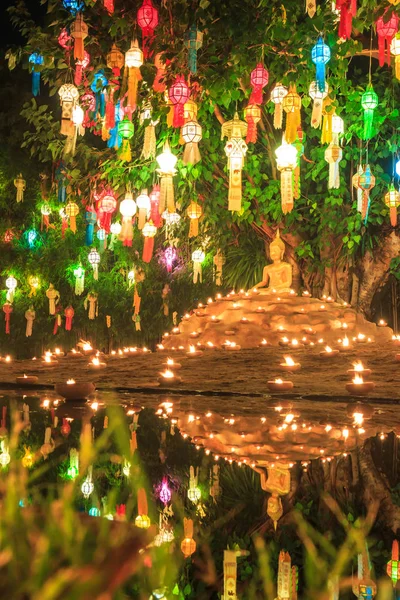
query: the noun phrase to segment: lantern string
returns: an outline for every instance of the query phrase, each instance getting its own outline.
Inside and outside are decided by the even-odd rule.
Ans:
[[[370,43],[369,62],[369,84],[371,84],[372,78],[372,52],[373,34],[373,28],[371,27]]]

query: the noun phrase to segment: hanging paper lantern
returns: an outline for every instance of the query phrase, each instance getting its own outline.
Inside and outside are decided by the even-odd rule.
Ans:
[[[328,45],[324,43],[323,38],[320,36],[317,41],[311,52],[312,60],[316,66],[316,80],[317,86],[320,92],[324,92],[326,83],[325,79],[326,69],[326,65],[329,61],[331,57],[331,53],[330,49]]]
[[[139,9],[137,15],[137,22],[142,31],[143,52],[146,59],[150,56],[150,49],[152,41],[154,37],[154,30],[158,24],[158,10],[153,5],[151,0],[143,0],[143,3]]]
[[[140,68],[143,63],[143,53],[138,44],[138,40],[133,40],[130,48],[125,54],[125,66],[128,70],[128,90],[127,103],[131,111],[136,110],[137,102],[138,84],[142,77],[140,72]]]
[[[364,171],[362,165],[360,164],[358,168],[357,172],[352,178],[352,186],[356,189],[357,195],[357,211],[361,213],[362,213],[362,209],[363,193],[362,189],[359,186],[359,179],[360,175],[362,175]]]
[[[150,219],[157,228],[161,226],[160,203],[160,188],[158,185],[154,185],[152,191],[149,196],[150,200]]]
[[[399,549],[399,544],[398,540],[394,540],[392,544],[392,548],[391,559],[387,564],[387,575],[391,578],[394,589],[396,585],[400,578],[400,572]]]
[[[340,20],[338,32],[339,37],[346,40],[351,37],[352,29],[352,19],[356,16],[357,10],[357,0],[336,0],[336,10],[340,11]]]
[[[109,250],[112,251],[114,250],[114,246],[116,241],[122,230],[122,225],[118,222],[116,222],[111,224],[110,229],[111,234],[111,238],[109,246]]]
[[[11,304],[7,301],[3,306],[2,308],[5,316],[5,331],[6,335],[10,335],[10,323],[11,313],[13,312],[13,308]]]
[[[297,149],[291,144],[289,144],[284,140],[281,146],[277,148],[275,152],[277,159],[277,167],[281,174],[281,201],[283,214],[286,214],[292,210],[294,205],[293,184],[293,171],[296,167],[297,163]]]
[[[86,227],[85,242],[85,246],[90,246],[93,244],[94,228],[97,221],[97,215],[93,207],[87,207],[85,214]]]
[[[123,120],[118,123],[118,134],[122,139],[122,143],[121,147],[119,151],[119,158],[125,161],[130,162],[132,158],[130,144],[129,140],[133,137],[134,131],[134,126],[132,122],[128,118],[124,118]]]
[[[39,278],[35,276],[30,276],[28,279],[28,284],[30,288],[30,290],[29,297],[36,296],[37,289],[39,288],[40,284]]]
[[[33,228],[28,230],[25,233],[26,238],[29,248],[32,249],[35,247],[38,242],[38,235],[37,231]]]
[[[181,130],[181,134],[183,139],[185,143],[185,148],[182,160],[184,164],[196,164],[201,160],[201,156],[198,148],[198,144],[202,138],[202,129],[199,123],[193,120],[194,121],[186,121]]]
[[[120,206],[120,212],[122,216],[122,225],[121,229],[120,238],[124,246],[131,247],[133,238],[133,227],[132,220],[137,210],[137,206],[130,191],[125,192],[125,198],[121,201]]]
[[[114,0],[104,0],[104,6],[110,15],[114,13]]]
[[[158,119],[157,121],[151,119],[152,113],[152,108],[150,103],[144,104],[144,106],[142,111],[140,115],[140,122],[142,125],[147,122],[146,127],[145,125],[143,147],[141,155],[144,159],[155,158],[156,152],[156,139],[155,128],[158,123]]]
[[[94,75],[93,81],[90,87],[95,95],[95,114],[102,118],[105,116],[105,88],[108,84],[108,81],[103,71],[104,70],[98,70]]]
[[[197,121],[198,106],[197,105],[195,101],[191,98],[189,98],[185,104],[184,107],[184,119],[185,123],[188,121]]]
[[[94,489],[94,485],[92,481],[92,468],[91,466],[88,468],[88,472],[86,477],[82,484],[81,489],[83,495],[87,500],[92,493],[93,493]]]
[[[60,33],[58,37],[58,42],[61,47],[68,52],[70,51],[72,44],[72,39],[67,29],[63,28]]]
[[[160,175],[160,213],[163,213],[166,207],[170,212],[174,212],[175,208],[173,178],[176,173],[175,165],[176,165],[178,159],[171,151],[168,141],[166,141],[162,153],[155,158],[159,167],[156,172]]]
[[[379,60],[379,64],[382,68],[386,62],[389,67],[391,63],[390,50],[392,41],[397,32],[398,28],[399,19],[396,13],[394,11],[388,18],[386,14],[388,9],[386,9],[385,13],[379,17],[376,23],[376,29],[378,37]]]
[[[81,13],[78,13],[76,17],[74,22],[71,24],[70,31],[71,36],[74,38],[74,58],[78,60],[83,61],[85,57],[84,52],[84,40],[88,34],[88,27],[84,21]]]
[[[85,112],[83,124],[85,128],[91,127],[95,124],[91,115],[94,114],[96,107],[96,96],[91,90],[87,90],[80,98],[80,105]]]
[[[310,84],[309,90],[309,94],[313,101],[313,107],[311,121],[311,126],[314,128],[320,128],[322,123],[322,117],[323,101],[327,96],[329,92],[329,87],[327,83],[325,83],[325,89],[321,92],[319,88],[318,83],[315,81]]]
[[[197,54],[198,50],[202,47],[203,43],[203,33],[193,24],[190,28],[186,35],[186,46],[188,49],[188,65],[189,71],[193,74],[197,74]]]
[[[393,38],[390,46],[390,50],[391,54],[395,57],[395,74],[397,79],[400,80],[400,35],[396,34]]]
[[[154,246],[154,238],[157,232],[157,229],[151,221],[149,221],[143,226],[142,233],[145,238],[143,249],[142,260],[147,263],[150,262],[153,254]]]
[[[60,87],[58,92],[62,109],[61,120],[61,127],[60,132],[64,135],[69,136],[73,135],[74,131],[74,126],[72,122],[72,115],[73,109],[79,97],[79,92],[75,85],[71,84],[65,84]]]
[[[199,220],[202,215],[202,209],[200,205],[196,202],[192,201],[189,206],[187,210],[187,214],[190,220],[189,238],[198,236],[198,228]]]
[[[282,105],[283,100],[288,93],[288,89],[280,83],[277,83],[271,92],[271,101],[275,104],[274,115],[274,129],[281,129],[282,127],[283,114]]]
[[[242,189],[242,171],[244,163],[244,159],[247,151],[247,145],[243,137],[247,132],[247,124],[239,119],[238,114],[235,113],[234,119],[226,122],[222,125],[221,139],[227,136],[228,140],[225,146],[225,152],[228,158],[229,179],[228,208],[231,211],[241,211]]]
[[[268,83],[269,78],[269,74],[262,63],[258,63],[255,69],[251,72],[250,79],[251,85],[253,89],[249,100],[249,104],[262,104],[263,98],[263,89]]]
[[[173,85],[169,88],[168,93],[169,100],[172,104],[174,109],[173,120],[173,127],[182,127],[184,124],[184,106],[190,96],[190,90],[185,81],[184,76],[177,76]]]
[[[282,107],[287,114],[286,121],[285,139],[288,144],[294,143],[298,135],[298,131],[301,127],[301,99],[296,90],[296,86],[292,83],[287,94],[282,101]]]
[[[77,86],[81,85],[83,72],[89,66],[90,62],[90,57],[89,53],[85,50],[84,52],[84,56],[83,60],[77,60],[75,70],[74,82],[76,86]]]
[[[98,210],[98,222],[99,228],[104,229],[108,234],[110,231],[111,222],[113,213],[116,211],[117,205],[117,201],[112,191],[113,190],[108,190],[103,197],[99,199],[97,208]]]
[[[81,265],[78,266],[78,267],[74,269],[73,274],[74,272],[75,282],[75,295],[82,295],[83,291],[84,291],[85,271]]]
[[[51,213],[51,207],[47,204],[46,203],[42,205],[40,209],[41,213],[41,229],[42,231],[44,227],[47,231],[50,226],[49,217]]]
[[[196,550],[196,543],[193,537],[193,520],[191,519],[184,518],[184,538],[181,544],[181,550],[186,558],[190,557]]]
[[[172,246],[169,246],[165,249],[164,254],[164,259],[166,268],[169,273],[172,271],[173,263],[176,261],[177,257],[177,253],[176,249]]]
[[[79,213],[79,207],[75,202],[71,201],[69,201],[65,207],[65,211],[68,218],[69,218],[70,224],[70,228],[73,233],[76,233],[76,217]]]
[[[84,8],[84,2],[81,0],[63,0],[63,4],[64,8],[70,12],[73,16],[75,16],[77,12],[82,11]]]
[[[8,302],[13,304],[15,291],[17,287],[17,281],[15,277],[11,275],[7,278],[5,283],[7,290],[6,298],[7,302]]]
[[[24,198],[24,192],[26,189],[26,182],[23,178],[21,172],[14,180],[14,187],[15,185],[17,191],[16,195],[16,199],[17,203],[22,202]]]
[[[202,264],[205,259],[205,254],[203,250],[197,249],[192,253],[193,269],[193,282],[195,285],[198,281],[202,282]],[[189,488],[188,494],[189,499],[191,499],[189,493],[192,493]]]
[[[371,83],[369,84],[366,90],[363,94],[361,100],[361,105],[364,111],[364,119],[363,140],[368,140],[372,138],[373,132],[373,123],[374,111],[378,104],[378,97],[373,88]]]
[[[99,253],[98,252],[94,247],[89,254],[88,256],[88,260],[89,262],[92,266],[95,280],[98,280],[98,266],[100,263],[101,258]]]
[[[138,230],[142,230],[145,224],[147,219],[150,212],[150,199],[147,193],[147,189],[143,189],[140,194],[136,199],[136,204],[138,211]]]
[[[392,227],[396,227],[397,223],[397,208],[400,204],[400,193],[395,188],[393,184],[391,184],[388,191],[385,196],[385,203],[390,211],[390,219]]]
[[[362,202],[362,209],[361,213],[363,219],[367,219],[369,209],[369,205],[370,201],[369,198],[370,192],[375,185],[376,180],[374,176],[371,171],[369,164],[367,164],[363,172],[358,179],[358,184],[361,189],[363,193]]]
[[[31,67],[32,75],[32,93],[35,97],[39,95],[40,91],[40,68],[44,63],[44,58],[41,54],[34,52],[29,57],[29,63],[33,66]]]
[[[340,179],[339,164],[342,158],[342,151],[341,147],[333,142],[331,142],[325,152],[325,159],[329,164],[329,172],[328,189],[338,189],[340,186]]]
[[[159,493],[159,497],[161,501],[165,506],[171,501],[171,497],[172,497],[171,491],[168,485],[168,482],[166,478],[163,478]]]
[[[261,109],[259,105],[249,103],[244,110],[244,117],[248,127],[247,135],[246,139],[246,143],[256,143],[257,139],[257,124],[261,119]]]
[[[124,65],[124,55],[114,43],[111,49],[106,58],[107,62],[107,67],[111,69],[114,76],[119,77],[121,69]]]
[[[64,311],[65,321],[65,330],[67,331],[71,331],[72,329],[72,323],[74,315],[74,310],[72,306],[68,306]]]
[[[4,243],[11,243],[15,236],[15,234],[13,230],[11,229],[7,229],[4,234],[3,239]]]
[[[339,116],[333,113],[332,118],[332,141],[336,144],[340,143],[339,142],[340,137],[343,135],[344,131],[344,123],[343,119]]]
[[[101,228],[99,228],[96,233],[96,236],[100,243],[99,246],[99,250],[100,254],[104,252],[104,251],[107,247],[107,233],[105,229]]]

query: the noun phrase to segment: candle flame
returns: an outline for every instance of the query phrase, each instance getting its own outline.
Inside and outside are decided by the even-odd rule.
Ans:
[[[23,378],[26,379],[27,377],[26,373],[25,375],[24,373]]]
[[[163,344],[158,344],[157,347],[159,350],[163,350],[164,348]]]
[[[98,357],[94,357],[91,362],[92,362],[93,365],[98,366],[100,365],[100,361]]]
[[[344,347],[349,347],[350,344],[349,339],[346,335],[345,335],[342,341],[343,348]]]
[[[297,339],[295,337],[293,340],[292,338],[291,344],[294,346],[298,345],[299,343]]]
[[[333,351],[331,347],[330,346],[326,346],[325,348],[325,352],[328,353],[332,353]]]
[[[196,351],[196,349],[194,345],[190,345],[189,348],[189,352],[191,353],[195,353]]]
[[[207,346],[211,348],[215,346],[214,345],[212,342],[208,341],[207,342]]]
[[[354,371],[359,372],[365,371],[363,365],[361,361],[356,361],[358,362],[353,363]]]
[[[66,385],[71,385],[75,384],[75,380],[71,378],[72,379],[68,379],[66,383],[68,384]]]
[[[384,319],[380,319],[378,324],[381,326],[383,326],[387,325],[386,321]]]
[[[83,350],[85,351],[89,351],[93,349],[90,343],[88,342],[84,342],[82,346]]]
[[[357,339],[361,341],[365,339],[366,336],[364,334],[360,333],[359,333],[357,337]]]
[[[267,345],[267,340],[264,338],[261,342],[262,345]]]
[[[294,366],[296,364],[293,359],[289,356],[285,356],[284,358],[286,366]]]
[[[274,383],[278,384],[282,384],[283,382],[284,381],[280,378],[276,378],[274,381]]]
[[[161,376],[165,378],[166,379],[170,379],[174,378],[174,374],[171,370],[167,369],[165,371],[161,373]]]
[[[354,384],[359,385],[363,384],[364,382],[362,376],[356,374],[352,381],[353,381]]]
[[[44,358],[44,361],[47,363],[51,363],[51,356],[50,356],[46,354]]]
[[[289,342],[289,339],[285,336],[282,338],[282,342],[287,343]]]
[[[61,352],[60,348],[55,348],[55,354],[58,355],[61,353]]]
[[[355,412],[353,413],[354,425],[360,425],[360,427],[363,423],[364,418],[362,413],[358,412]]]
[[[291,413],[290,413],[286,415],[285,419],[285,423],[290,424],[294,419],[295,415]]]
[[[174,360],[171,358],[167,358],[167,365],[170,366],[174,365]]]

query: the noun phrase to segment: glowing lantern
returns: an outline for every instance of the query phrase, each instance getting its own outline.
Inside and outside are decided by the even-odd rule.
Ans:
[[[40,91],[40,68],[44,62],[44,58],[41,54],[34,52],[29,57],[29,63],[33,66],[31,67],[32,75],[32,93],[35,97],[39,95]]]
[[[85,57],[84,52],[84,40],[88,34],[88,27],[84,21],[81,13],[78,13],[74,22],[71,24],[70,31],[71,36],[75,39],[74,48],[74,58],[78,60],[83,61]]]
[[[197,54],[198,50],[202,47],[203,43],[203,32],[199,31],[195,24],[193,24],[186,35],[186,46],[188,49],[188,65],[189,71],[193,74],[197,74]]]
[[[367,140],[371,139],[373,132],[373,123],[374,111],[378,104],[378,98],[377,94],[373,90],[372,84],[369,84],[366,90],[363,94],[361,100],[361,105],[364,111],[364,120],[363,139]]]
[[[332,141],[329,145],[325,152],[325,159],[329,164],[329,172],[328,189],[338,189],[340,186],[340,179],[339,164],[342,158],[342,150],[340,146],[336,144]]]
[[[97,215],[93,207],[87,207],[85,214],[86,227],[85,242],[86,246],[90,246],[93,244],[94,228],[97,221]]]
[[[131,153],[131,149],[129,140],[133,137],[134,131],[134,126],[132,122],[128,118],[124,118],[123,120],[118,123],[118,134],[122,139],[122,143],[121,147],[119,151],[119,158],[128,162],[130,162],[132,157]]]
[[[8,302],[13,303],[15,291],[17,287],[17,281],[15,277],[11,275],[6,280],[5,284],[7,289],[6,300]]]
[[[128,70],[128,105],[133,112],[136,108],[137,102],[138,84],[142,77],[140,72],[140,68],[143,63],[143,53],[139,47],[137,40],[132,40],[130,49],[125,54],[125,66]]]
[[[60,33],[58,37],[58,42],[59,44],[64,50],[69,51],[71,47],[71,41],[72,39],[67,29],[63,28]]]
[[[102,118],[105,116],[105,95],[104,91],[106,86],[108,85],[108,81],[103,71],[104,70],[98,70],[94,75],[92,83],[90,87],[95,96],[95,103],[94,112]],[[91,104],[90,98],[86,97],[86,100]],[[83,96],[81,102],[83,105]]]
[[[7,302],[3,305],[2,309],[4,313],[5,319],[5,331],[6,335],[10,335],[10,323],[11,313],[13,312],[13,308],[11,304],[12,303]]]
[[[196,550],[196,543],[193,537],[193,520],[191,519],[184,518],[184,538],[181,544],[181,550],[186,558],[190,557]]]
[[[293,184],[293,171],[296,167],[297,163],[297,151],[295,147],[284,140],[283,141],[282,145],[276,149],[275,153],[277,158],[277,167],[281,174],[281,201],[283,214],[286,214],[292,210],[294,205]]]
[[[119,222],[115,222],[110,225],[111,239],[109,245],[109,250],[112,251],[114,250],[114,246],[116,241],[122,230],[122,226]]]
[[[49,217],[51,213],[51,209],[49,205],[47,204],[43,204],[40,209],[42,218],[41,219],[41,229],[42,231],[45,226],[46,232],[50,226]]]
[[[140,115],[140,122],[142,125],[146,122],[149,123],[145,126],[144,135],[143,147],[141,155],[144,159],[155,158],[156,152],[156,140],[155,127],[157,124],[159,122],[151,119],[152,113],[152,108],[150,103],[146,103]]]
[[[161,226],[160,203],[160,188],[158,185],[154,185],[149,197],[150,199],[150,218],[154,224],[157,228]]]
[[[356,189],[357,195],[357,211],[361,213],[362,213],[362,209],[363,193],[362,189],[359,186],[359,181],[360,175],[362,175],[364,171],[362,165],[360,164],[358,168],[357,173],[353,175],[352,180],[352,186]]]
[[[15,236],[15,234],[13,230],[11,229],[7,229],[4,234],[3,239],[5,243],[11,243]]]
[[[201,156],[198,148],[198,144],[202,138],[202,129],[200,125],[197,121],[193,120],[194,121],[186,121],[181,130],[182,137],[185,143],[185,148],[182,160],[184,164],[195,164],[201,160]]]
[[[325,85],[326,65],[329,61],[331,57],[331,53],[330,49],[328,45],[324,43],[323,38],[320,36],[312,50],[311,54],[312,60],[316,66],[316,81],[318,89],[322,94],[325,90]]]
[[[202,282],[202,263],[205,259],[205,254],[203,250],[197,249],[192,253],[193,269],[193,282],[195,285],[198,281]]]
[[[309,94],[313,101],[313,106],[311,122],[311,126],[314,128],[320,128],[322,123],[322,117],[323,101],[327,96],[329,92],[329,87],[327,83],[325,83],[325,89],[321,92],[319,88],[318,83],[315,81],[310,84],[309,90]]]
[[[83,72],[89,66],[90,62],[90,56],[88,52],[84,50],[84,56],[83,60],[77,60],[76,64],[74,80],[75,85],[77,86],[81,85]]]
[[[98,266],[100,263],[101,258],[99,253],[98,252],[94,247],[89,254],[88,256],[88,260],[91,265],[92,265],[94,277],[95,280],[98,280]]]
[[[346,40],[351,37],[352,29],[352,19],[356,16],[357,10],[357,0],[336,0],[336,10],[340,11],[340,20],[338,32],[339,37]]]
[[[301,127],[301,99],[296,90],[296,86],[292,84],[289,89],[288,94],[283,98],[282,103],[283,110],[287,113],[285,136],[286,142],[289,144],[293,143],[298,138],[298,131]]]
[[[198,109],[196,102],[191,98],[190,97],[186,103],[185,102],[184,109],[184,119],[185,123],[188,121],[197,121],[197,117]]]
[[[79,454],[76,448],[71,448],[70,452],[69,461],[69,466],[67,470],[67,477],[71,479],[75,479],[79,474]]]
[[[137,15],[137,22],[142,31],[143,50],[144,58],[148,58],[150,55],[150,48],[154,35],[154,30],[158,24],[158,10],[153,5],[151,0],[143,0],[143,3],[139,9]]]
[[[121,201],[120,206],[120,212],[122,216],[122,225],[121,229],[120,238],[123,242],[123,245],[131,247],[132,246],[133,234],[132,217],[136,214],[137,206],[134,200],[131,192],[127,191],[124,200]]]
[[[106,58],[107,60],[107,67],[111,69],[114,76],[119,78],[121,69],[124,65],[124,55],[114,43],[111,48],[110,52],[108,53]]]
[[[165,265],[169,274],[172,270],[173,264],[176,261],[177,257],[177,253],[176,249],[172,246],[168,246],[164,251],[164,255]]]
[[[257,140],[257,124],[261,119],[261,108],[256,104],[250,104],[250,102],[244,110],[244,117],[248,127],[247,135],[246,139],[246,143],[250,142],[255,143]]]
[[[103,253],[107,246],[107,233],[105,229],[100,227],[97,231],[96,236],[100,243],[99,246],[99,253]]]
[[[135,520],[135,525],[140,528],[144,529],[148,529],[151,523],[148,514],[148,507],[146,493],[143,488],[139,488],[137,493],[138,505],[138,515]]]
[[[187,210],[187,214],[190,220],[189,238],[198,236],[198,226],[199,220],[202,215],[202,209],[200,205],[196,202],[192,201],[189,206]]]
[[[379,61],[380,67],[384,66],[385,60],[389,67],[391,63],[390,54],[390,50],[392,41],[397,32],[398,28],[399,19],[396,13],[393,11],[389,18],[386,17],[386,10],[383,15],[379,17],[376,23],[376,29],[378,37]]]
[[[76,233],[76,217],[79,213],[79,207],[75,202],[71,201],[69,201],[65,207],[65,212],[70,222],[70,228],[73,233]]]
[[[400,578],[400,572],[399,549],[399,544],[398,540],[394,540],[392,546],[392,550],[391,559],[387,565],[387,573],[391,579],[393,584],[393,587],[396,588],[396,585]]]
[[[397,208],[400,204],[400,193],[395,188],[393,184],[389,186],[389,190],[385,196],[385,203],[390,211],[390,218],[391,224],[394,228],[397,224]]]
[[[16,195],[16,199],[17,203],[22,202],[24,198],[24,192],[26,189],[26,182],[23,178],[21,173],[15,178],[14,182],[14,186],[15,186],[17,191]]]
[[[146,188],[140,192],[142,193],[136,198],[136,204],[139,212],[138,217],[138,226],[139,230],[142,230],[144,226],[150,211],[150,199],[147,193]]]
[[[395,74],[397,79],[400,80],[400,35],[396,34],[393,38],[391,42],[390,49],[391,54],[395,57]]]
[[[30,276],[28,279],[28,284],[31,289],[30,290],[29,297],[36,296],[37,289],[39,288],[40,284],[39,278],[35,276]]]
[[[164,505],[167,505],[171,500],[172,495],[166,478],[163,478],[159,494],[159,497],[161,501]]]
[[[3,469],[4,468],[9,464],[11,459],[8,447],[6,443],[3,439],[0,443],[0,465]]]
[[[94,490],[94,486],[92,480],[92,468],[91,465],[88,469],[88,473],[87,476],[82,484],[81,489],[83,495],[87,500],[91,494],[92,494]]]
[[[247,150],[247,144],[243,138],[247,133],[247,124],[239,119],[238,115],[236,112],[233,120],[225,122],[222,126],[221,139],[227,136],[228,140],[225,146],[225,152],[228,158],[229,178],[228,209],[232,211],[241,211],[242,189],[242,171]]]
[[[184,124],[184,106],[190,96],[190,90],[185,81],[184,76],[177,76],[173,85],[169,88],[168,93],[169,100],[172,104],[174,109],[173,120],[173,127],[182,127]]]
[[[79,96],[79,92],[75,85],[71,84],[65,84],[60,87],[58,92],[62,109],[61,120],[61,127],[60,132],[64,135],[69,136],[73,135],[74,131],[74,127],[72,121],[72,115],[73,109],[76,103]]]
[[[82,295],[83,291],[84,291],[85,271],[81,265],[78,266],[78,267],[74,269],[73,274],[74,272],[75,282],[75,295]]]
[[[109,233],[111,224],[112,216],[115,211],[117,207],[117,201],[112,191],[108,190],[104,196],[99,199],[98,206],[98,224],[100,228],[105,229],[106,232]]]
[[[271,101],[275,104],[274,113],[274,125],[275,129],[281,129],[282,127],[283,114],[282,105],[283,100],[288,93],[288,89],[280,83],[277,83],[271,92]]]
[[[65,330],[67,331],[71,331],[72,327],[72,322],[74,315],[74,310],[72,306],[68,306],[64,311],[65,321]]]
[[[151,221],[149,221],[143,226],[142,233],[145,238],[143,249],[142,260],[147,263],[150,262],[153,254],[154,246],[154,238],[157,232],[157,229]]]
[[[72,15],[76,15],[76,13],[84,9],[84,2],[80,0],[63,0],[63,5],[65,9],[69,11]]]
[[[169,145],[167,140],[164,145],[163,152],[155,158],[159,167],[157,170],[160,176],[160,214],[167,208],[170,212],[174,212],[175,208],[173,178],[176,173],[175,167],[178,159],[171,151]]]
[[[253,89],[249,100],[249,104],[262,104],[263,98],[263,89],[268,83],[269,78],[269,74],[262,63],[258,63],[255,69],[251,72],[250,79],[251,85]]]
[[[104,0],[104,6],[110,15],[114,13],[114,0]]]
[[[365,168],[358,178],[358,186],[361,188],[363,196],[362,197],[362,208],[361,213],[363,219],[366,219],[368,213],[369,205],[369,195],[371,190],[375,185],[375,178],[372,173],[368,163]]]

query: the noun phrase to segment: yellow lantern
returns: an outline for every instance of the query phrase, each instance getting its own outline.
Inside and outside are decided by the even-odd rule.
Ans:
[[[301,126],[301,99],[296,90],[296,86],[293,83],[289,88],[288,94],[283,98],[282,103],[283,110],[287,113],[286,122],[285,138],[288,144],[295,142],[298,136],[298,131]]]
[[[190,557],[196,550],[196,543],[193,538],[193,520],[191,519],[184,518],[184,538],[181,544],[181,549],[185,557],[186,558]]]
[[[340,186],[340,179],[339,164],[342,158],[342,150],[339,145],[332,141],[329,145],[325,152],[325,159],[329,164],[329,172],[328,189],[338,189]]]
[[[186,121],[181,130],[181,134],[183,139],[185,143],[185,148],[182,160],[184,164],[196,164],[201,160],[201,156],[198,148],[198,144],[202,138],[202,129],[199,123],[194,120],[189,120],[191,121]]]
[[[28,284],[30,288],[30,292],[28,296],[29,297],[36,296],[37,289],[38,289],[40,284],[39,279],[38,277],[34,276],[30,276],[28,279]]]
[[[175,212],[174,190],[173,183],[173,177],[176,173],[175,167],[178,159],[171,151],[168,141],[166,141],[162,153],[155,158],[159,166],[157,172],[160,176],[160,199],[159,210],[161,215],[167,207],[169,212]]]
[[[192,201],[189,206],[187,210],[187,214],[190,220],[189,238],[198,236],[198,226],[199,220],[202,215],[202,209],[200,205],[196,202]]]
[[[143,147],[142,151],[141,156],[146,159],[155,158],[156,152],[156,139],[155,128],[158,123],[158,120],[152,120],[152,107],[150,103],[146,103],[144,106],[140,115],[140,122],[142,125],[146,122],[148,123],[145,127],[144,134]]]
[[[222,126],[221,139],[227,136],[228,140],[225,146],[225,152],[228,158],[228,166],[230,175],[229,180],[228,209],[232,211],[241,211],[242,189],[242,171],[244,163],[244,159],[247,151],[247,144],[243,138],[247,133],[248,128],[246,123],[240,120],[236,111],[233,120],[225,122]]]
[[[396,227],[397,223],[397,208],[400,204],[400,193],[395,188],[393,184],[391,184],[388,191],[385,196],[385,203],[388,207],[390,211],[390,219],[392,227]]]
[[[79,12],[76,17],[75,21],[71,24],[70,31],[71,36],[74,38],[74,58],[77,60],[83,61],[85,57],[84,50],[84,40],[88,34],[88,27],[84,21],[81,12]]]
[[[79,213],[79,207],[75,202],[71,201],[65,206],[65,212],[70,221],[70,228],[73,233],[76,233],[76,217]]]
[[[130,48],[125,54],[125,66],[128,70],[128,106],[130,106],[132,110],[136,109],[137,100],[138,84],[142,77],[140,72],[140,68],[143,63],[143,53],[138,44],[138,40],[133,40]]]
[[[70,136],[74,135],[74,125],[72,121],[73,110],[79,97],[79,92],[75,85],[71,84],[65,84],[60,87],[58,92],[62,109],[61,120],[61,127],[60,131],[62,135]]]
[[[115,76],[120,76],[120,71],[124,64],[124,56],[122,52],[118,48],[114,42],[110,51],[107,55],[107,67],[110,68]]]
[[[292,210],[294,205],[293,182],[293,172],[297,164],[297,149],[292,144],[288,144],[284,139],[282,145],[276,149],[275,153],[277,158],[277,167],[281,174],[281,200],[283,213],[286,214]]]
[[[184,118],[185,122],[188,121],[195,121],[197,120],[197,116],[198,108],[196,102],[191,98],[190,97],[184,105]]]

